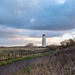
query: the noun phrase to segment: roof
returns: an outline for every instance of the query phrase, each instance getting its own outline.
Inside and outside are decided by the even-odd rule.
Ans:
[[[44,33],[42,36],[46,36]]]

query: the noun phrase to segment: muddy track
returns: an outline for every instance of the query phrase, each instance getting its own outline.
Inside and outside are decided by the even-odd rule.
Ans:
[[[0,67],[0,75],[11,75],[15,72],[22,68],[24,68],[29,65],[33,62],[37,61],[38,59],[43,60],[50,56],[54,54],[53,52],[53,54],[42,57],[33,59],[25,60],[13,63],[3,66]]]

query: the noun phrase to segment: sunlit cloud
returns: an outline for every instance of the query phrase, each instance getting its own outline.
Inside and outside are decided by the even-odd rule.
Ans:
[[[57,0],[59,4],[64,4],[66,1],[67,0]]]
[[[1,45],[6,46],[12,46],[19,45],[23,45],[23,46],[29,43],[32,43],[36,45],[41,46],[42,44],[42,34],[45,33],[46,35],[46,41],[47,45],[55,44],[59,45],[60,43],[61,42],[67,39],[74,38],[75,36],[75,28],[74,30],[64,31],[43,31],[35,30],[37,31],[33,30],[29,30],[19,29],[14,28],[6,27],[0,25],[0,47]]]
[[[30,19],[31,24],[33,24],[35,22],[35,18],[34,17]]]

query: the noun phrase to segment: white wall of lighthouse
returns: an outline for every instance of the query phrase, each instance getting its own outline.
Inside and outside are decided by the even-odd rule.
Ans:
[[[42,47],[46,47],[46,35],[44,33],[42,36]]]

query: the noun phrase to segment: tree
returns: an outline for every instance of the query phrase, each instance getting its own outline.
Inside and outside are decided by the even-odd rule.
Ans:
[[[72,46],[75,46],[75,41],[72,39],[68,39],[70,40],[66,40],[62,42],[61,41],[61,46],[66,47],[70,46],[68,47]]]
[[[59,46],[53,44],[51,45],[46,46],[51,50],[55,51],[58,47]]]
[[[25,46],[27,47],[33,47],[35,45],[32,43],[30,43]]]

